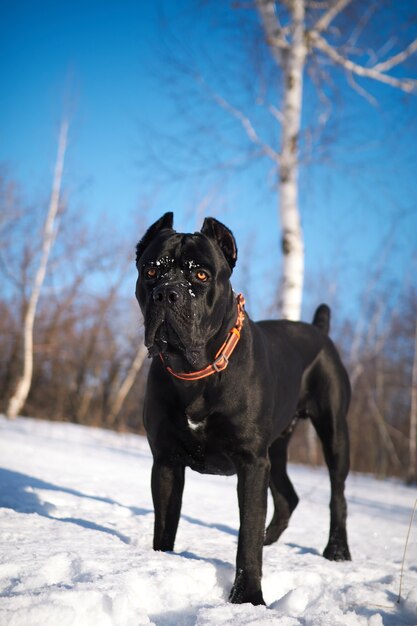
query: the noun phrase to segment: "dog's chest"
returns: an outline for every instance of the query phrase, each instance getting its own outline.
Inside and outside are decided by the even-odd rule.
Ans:
[[[202,395],[195,398],[184,407],[185,427],[192,440],[197,442],[207,451],[208,448],[214,448],[220,452],[223,452],[225,436],[224,429],[228,422],[227,416],[223,413],[222,408],[217,402],[213,402],[213,398],[206,398]]]
[[[176,455],[180,457],[184,465],[188,466],[194,470],[204,474],[208,474],[231,475],[235,473],[235,468],[231,460],[230,450],[225,444],[224,437],[222,431],[217,424],[213,424],[213,417],[209,415],[198,420],[186,417],[186,426],[177,440]]]
[[[202,433],[206,425],[210,409],[209,404],[203,396],[199,396],[188,404],[185,409],[185,415],[188,428],[195,433]]]

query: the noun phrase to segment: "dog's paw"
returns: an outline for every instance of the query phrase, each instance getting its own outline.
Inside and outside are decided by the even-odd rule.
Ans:
[[[351,559],[349,548],[346,542],[341,540],[330,540],[323,553],[323,556],[327,559],[333,561],[350,561]]]
[[[256,606],[265,604],[260,586],[260,583],[256,584],[251,583],[244,571],[240,570],[236,576],[235,582],[230,593],[229,598],[229,602],[236,604],[250,603]]]
[[[237,604],[250,603],[256,606],[261,605],[265,605],[261,589],[256,592],[248,593],[244,591],[239,589],[234,586],[230,592],[229,601],[232,603]]]

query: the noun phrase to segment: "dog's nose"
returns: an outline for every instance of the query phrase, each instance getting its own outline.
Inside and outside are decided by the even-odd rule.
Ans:
[[[154,289],[153,294],[153,299],[156,304],[165,304],[174,305],[180,298],[180,294],[178,290],[174,286],[170,285],[160,285]]]

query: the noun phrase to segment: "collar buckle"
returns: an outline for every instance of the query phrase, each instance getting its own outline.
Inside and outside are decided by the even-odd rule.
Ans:
[[[229,359],[226,355],[226,354],[222,353],[216,358],[212,364],[212,365],[216,372],[220,372],[224,369],[229,365]],[[225,365],[220,365],[220,364],[223,360],[224,364]]]

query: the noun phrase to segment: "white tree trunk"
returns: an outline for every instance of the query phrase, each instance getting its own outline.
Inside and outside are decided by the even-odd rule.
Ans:
[[[37,306],[46,271],[49,256],[55,236],[54,226],[59,207],[59,203],[63,168],[67,143],[68,123],[65,119],[61,125],[59,138],[58,149],[49,208],[44,227],[40,262],[35,276],[27,308],[25,313],[23,327],[23,363],[22,374],[18,381],[16,389],[9,401],[6,413],[9,418],[14,419],[22,409],[30,390],[33,371],[33,332]]]
[[[122,383],[111,404],[108,416],[108,421],[112,426],[123,405],[124,401],[132,386],[147,354],[147,351],[144,345],[141,344]]]
[[[283,271],[281,313],[285,319],[300,320],[304,274],[304,246],[298,202],[298,143],[301,124],[302,99],[303,95],[303,74],[307,51],[305,43],[305,11],[304,0],[294,0],[292,7],[293,11],[293,36],[291,44],[283,58],[284,78],[284,97],[282,115],[282,138],[280,162],[279,208],[282,231]]]
[[[412,374],[411,391],[410,425],[409,426],[409,456],[408,479],[410,483],[417,483],[417,324],[416,326],[415,333],[414,354]]]

